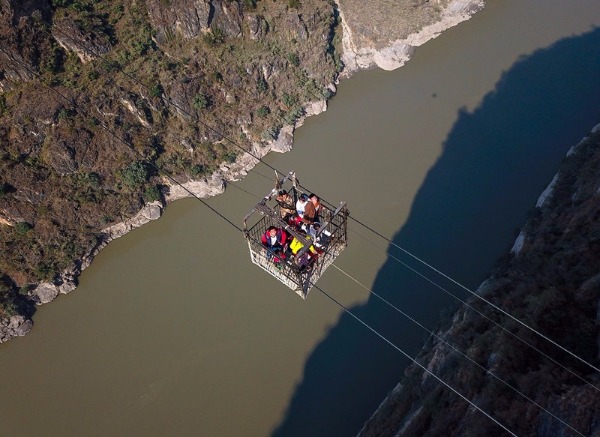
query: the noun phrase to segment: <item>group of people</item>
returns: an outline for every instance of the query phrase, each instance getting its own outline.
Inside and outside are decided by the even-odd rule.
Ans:
[[[307,195],[302,193],[294,204],[294,198],[285,190],[280,190],[276,198],[282,220],[290,226],[294,226],[299,233],[306,237],[306,241],[302,241],[281,228],[273,226],[268,228],[261,238],[261,242],[268,252],[268,257],[280,268],[281,263],[289,257],[293,258],[293,262],[303,271],[311,268],[320,252],[311,244],[307,251],[300,252],[306,243],[310,241],[309,234],[314,240],[320,228],[320,220],[319,215],[322,211],[322,206],[319,197],[314,194]]]
[[[316,194],[312,193],[309,195],[302,193],[294,204],[294,198],[285,190],[279,190],[276,200],[279,206],[282,220],[307,232],[308,227],[312,224],[321,222],[319,217],[323,208],[321,204],[320,199]]]

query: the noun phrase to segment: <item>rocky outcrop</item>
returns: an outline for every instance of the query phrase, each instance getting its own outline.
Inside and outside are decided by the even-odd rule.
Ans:
[[[570,151],[551,184],[552,190],[546,190],[510,253],[506,254],[492,276],[479,287],[478,294],[597,368],[600,364],[600,205],[598,171],[600,164],[600,131],[595,130]],[[497,313],[479,300],[471,299],[468,306],[458,310],[449,324],[434,335],[416,360],[457,390],[517,435],[555,436],[560,435],[575,435],[565,423],[584,435],[600,435],[600,393],[597,389],[600,379],[597,371],[522,326],[505,318],[496,325]],[[497,435],[498,426],[454,395],[414,363],[406,370],[403,380],[382,404],[361,431],[361,436],[388,435],[459,436],[476,429],[477,435]],[[489,318],[483,319],[474,309]],[[472,361],[460,356],[457,349]]]
[[[78,24],[72,19],[68,18],[55,21],[52,31],[52,35],[59,45],[68,51],[74,52],[78,56],[82,63],[87,63],[109,52],[112,47],[109,39],[107,35],[96,31],[82,30]]]
[[[8,0],[0,0],[0,91],[8,90],[12,81],[28,81],[34,78],[41,61],[41,54],[47,43],[44,37],[45,31],[40,24],[41,18],[47,18],[50,8],[49,0],[30,0],[26,1]]]
[[[268,23],[263,16],[259,15],[252,14],[248,14],[246,17],[250,34],[250,38],[253,40],[257,40],[263,37],[269,31],[269,27]]]
[[[192,39],[217,29],[227,37],[240,37],[242,33],[242,23],[243,19],[242,8],[239,2],[235,1],[209,0],[196,0],[192,1],[180,0],[148,0],[146,3],[150,20],[153,26],[157,31],[156,39],[159,44],[166,42],[176,34],[186,39]],[[248,15],[248,20],[253,24],[254,36],[258,35],[261,31],[266,31],[266,22],[262,19]]]
[[[468,19],[475,13],[484,7],[484,0],[409,0],[366,2],[358,0],[337,0],[343,28],[343,53],[342,60],[345,65],[344,75],[349,75],[358,70],[371,68],[376,66],[386,70],[392,70],[402,66],[411,58],[415,48],[440,35],[443,31]]]
[[[227,37],[242,37],[242,22],[243,18],[241,4],[237,1],[213,0],[214,14],[214,18],[211,25],[214,29],[218,29],[223,32]]]
[[[172,0],[168,1],[156,0],[148,0],[146,4],[150,20],[153,26],[157,31],[156,39],[159,43],[163,42],[176,34],[178,34],[187,39],[194,38],[209,30],[214,14],[214,7],[210,0],[196,0],[192,1],[182,0]]]

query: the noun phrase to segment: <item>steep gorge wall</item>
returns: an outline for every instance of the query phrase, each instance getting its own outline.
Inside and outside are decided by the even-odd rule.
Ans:
[[[473,15],[484,7],[484,0],[380,0],[373,2],[357,0],[336,0],[339,6],[343,29],[343,60],[345,67],[343,74],[350,75],[357,70],[377,67],[387,70],[392,70],[403,66],[413,55],[415,48],[440,35],[443,31],[469,19]]]
[[[0,0],[0,233],[0,343],[30,330],[34,305],[50,302],[60,293],[68,293],[76,287],[78,274],[109,241],[158,216],[167,202],[191,195],[206,197],[223,193],[226,181],[242,178],[268,151],[287,151],[291,148],[294,129],[307,117],[325,110],[326,100],[333,95],[340,65],[333,39],[337,22],[334,3],[306,0],[292,6],[287,2],[203,0],[191,1],[146,0],[141,2],[76,0]]]
[[[595,366],[600,367],[600,210],[600,125],[568,153],[555,178],[544,192],[511,251],[506,254],[493,274],[477,291],[480,295]],[[570,370],[557,365],[469,308],[459,308],[448,326],[431,338],[417,360],[518,435],[556,436],[574,434],[558,421],[488,372],[492,373],[585,435],[600,435],[600,392],[585,382],[598,386],[600,382],[598,373],[517,323],[506,318],[473,297],[470,305]],[[404,435],[432,436],[497,435],[501,429],[414,364],[406,370],[403,379],[364,426],[361,436]],[[476,367],[447,344],[453,345],[482,367]]]

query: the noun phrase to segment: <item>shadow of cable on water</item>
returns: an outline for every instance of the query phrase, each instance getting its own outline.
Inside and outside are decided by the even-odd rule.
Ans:
[[[568,149],[579,141],[600,118],[600,29],[595,29],[583,35],[562,40],[519,60],[502,78],[474,112],[459,111],[457,120],[444,144],[442,156],[429,172],[415,199],[408,221],[392,239],[395,243],[411,251],[473,290],[489,273],[497,258],[512,245],[516,228],[522,225],[540,193],[552,178]],[[307,358],[302,381],[297,386],[282,420],[273,431],[274,436],[344,436],[356,434],[392,388],[399,382],[409,361],[346,313]],[[389,257],[372,284],[372,289],[430,328],[435,325],[442,310],[455,304],[456,300],[402,266]],[[413,357],[423,344],[426,332],[371,297],[365,304],[353,307],[352,311]],[[418,266],[391,245],[387,251],[411,264]],[[451,291],[464,299],[467,293],[454,287]],[[366,231],[353,222],[353,227],[366,235]],[[431,278],[432,273],[421,267],[417,267]],[[321,297],[316,289],[312,298]]]

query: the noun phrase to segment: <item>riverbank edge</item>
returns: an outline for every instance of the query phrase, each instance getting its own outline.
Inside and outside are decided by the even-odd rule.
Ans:
[[[327,109],[327,99],[303,104],[305,114],[292,125],[284,125],[276,139],[266,144],[254,144],[251,151],[242,154],[231,164],[222,163],[218,170],[209,177],[198,180],[191,180],[182,184],[175,184],[168,178],[162,178],[165,187],[164,202],[159,201],[148,203],[131,218],[101,230],[95,242],[81,259],[75,260],[72,267],[64,271],[52,282],[30,284],[27,296],[36,306],[52,302],[59,294],[67,294],[77,288],[79,275],[89,266],[100,251],[112,241],[149,222],[160,218],[168,203],[187,197],[207,198],[221,194],[225,191],[227,183],[240,180],[248,174],[270,150],[281,153],[289,152],[293,146],[293,136],[295,129],[303,125],[307,117],[319,114]],[[342,59],[344,66],[335,82],[328,85],[334,96],[339,80],[351,77],[356,72],[377,66],[385,70],[393,70],[404,65],[412,56],[416,47],[438,36],[444,31],[468,19],[485,6],[484,0],[454,0],[442,13],[441,18],[438,22],[428,25],[405,39],[397,40],[380,50],[373,48],[364,48],[358,49],[353,45],[351,32],[348,27],[339,3],[335,0],[341,20],[342,28]],[[34,327],[33,318],[18,314],[7,318],[0,318],[0,344],[25,335]]]

